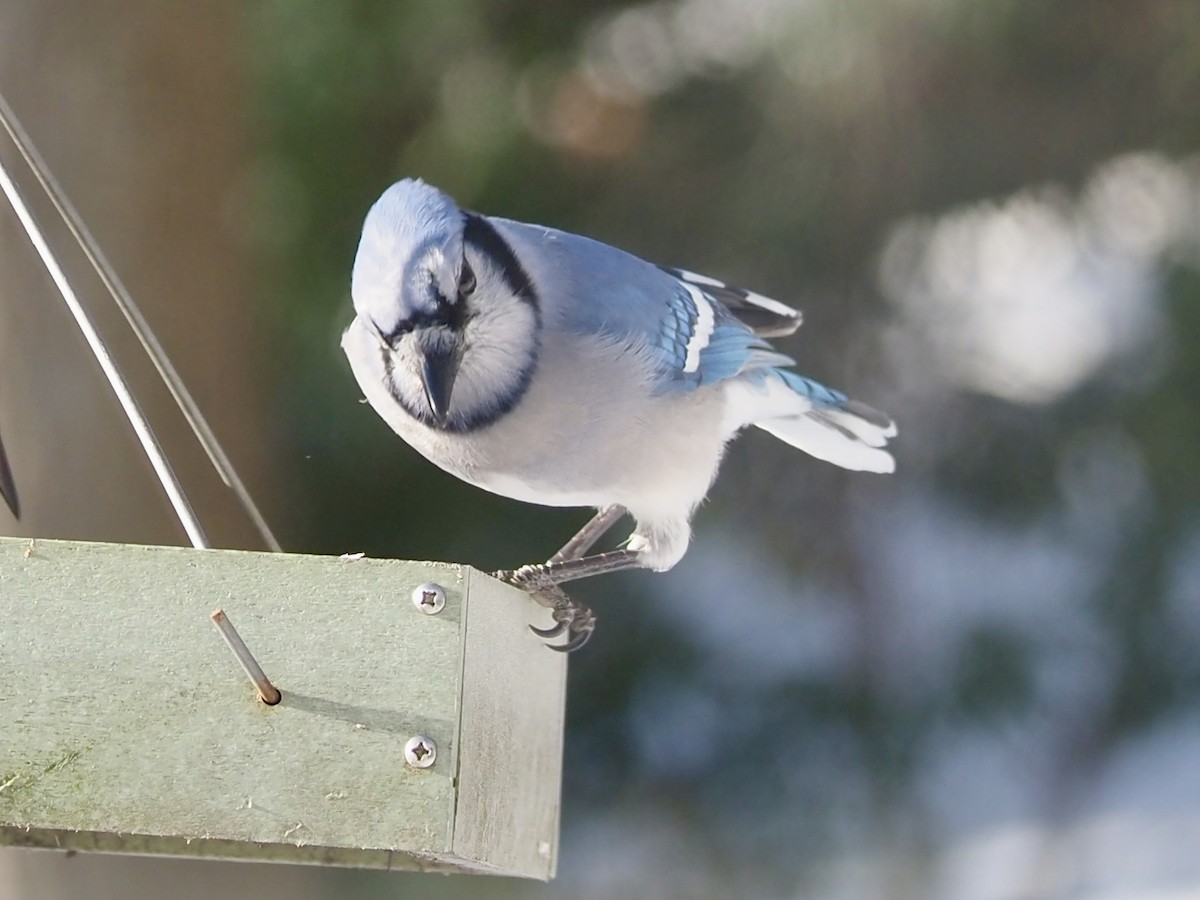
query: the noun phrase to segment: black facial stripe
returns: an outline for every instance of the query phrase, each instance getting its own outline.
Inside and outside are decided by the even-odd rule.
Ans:
[[[445,306],[449,305],[449,299],[442,293],[434,272],[429,272],[429,290],[434,299],[435,303],[439,309]]]
[[[397,340],[405,334],[412,330],[412,325],[409,320],[402,320],[389,332],[385,332],[372,322],[373,327],[384,343],[390,346],[394,346]]]
[[[467,313],[462,303],[450,303],[440,295],[436,296],[437,307],[435,311],[420,310],[399,322],[391,332],[385,333],[380,330],[381,338],[392,347],[400,337],[418,328],[444,326],[454,330],[461,330],[466,323]]]
[[[440,422],[435,419],[425,403],[410,404],[396,385],[392,353],[384,349],[381,353],[384,369],[384,383],[388,391],[399,406],[411,417],[429,428],[455,434],[464,434],[476,431],[490,426],[513,409],[523,397],[528,388],[537,364],[536,348],[534,355],[523,365],[514,388],[507,396],[491,405],[483,406],[468,416],[458,412],[452,413],[446,421]]]
[[[464,434],[480,430],[493,424],[515,408],[526,392],[537,364],[537,359],[535,355],[524,364],[518,376],[518,381],[511,391],[503,398],[490,405],[482,406],[470,414],[452,413],[446,422],[439,426],[435,426],[427,412],[423,412],[421,420],[427,425],[455,434]]]
[[[470,245],[483,255],[491,259],[501,271],[507,285],[514,295],[536,307],[539,303],[536,291],[528,274],[520,263],[510,246],[487,219],[474,213],[464,212],[464,242]]]
[[[392,354],[386,349],[381,349],[381,357],[384,369],[384,380],[385,386],[393,398],[402,409],[411,416],[418,418],[418,413],[409,407],[402,394],[397,388],[395,381]]]

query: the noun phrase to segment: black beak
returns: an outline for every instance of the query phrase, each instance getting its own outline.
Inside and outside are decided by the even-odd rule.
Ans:
[[[444,425],[447,419],[453,385],[457,374],[461,354],[454,350],[437,349],[426,352],[423,357],[421,375],[429,408],[438,425]]]

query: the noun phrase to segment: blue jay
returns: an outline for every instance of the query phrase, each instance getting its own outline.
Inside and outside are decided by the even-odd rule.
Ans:
[[[891,473],[895,461],[884,448],[897,429],[886,415],[787,369],[794,361],[771,348],[764,338],[789,335],[801,325],[801,313],[777,301],[684,270],[661,268],[606,244],[559,230],[466,212],[437,188],[408,178],[387,188],[367,214],[353,269],[352,294],[356,314],[341,342],[364,396],[390,427],[429,461],[468,483],[504,496],[541,505],[597,508],[598,514],[548,562],[499,574],[532,591],[551,591],[570,580],[632,567],[666,572],[680,560],[689,544],[691,516],[710,488],[727,442],[752,424],[811,455],[849,469]],[[554,634],[570,630],[572,647],[586,639],[595,620],[557,592]],[[627,511],[637,522],[622,549],[588,556],[587,551]]]

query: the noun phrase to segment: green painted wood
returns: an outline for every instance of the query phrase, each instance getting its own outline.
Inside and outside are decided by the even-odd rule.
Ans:
[[[456,854],[491,866],[500,871],[555,872],[563,754],[562,730],[542,726],[548,711],[565,710],[565,655],[542,648],[535,654],[515,650],[528,644],[528,618],[520,611],[529,599],[521,592],[473,570],[468,570],[469,611],[464,668],[462,724],[458,749],[460,764],[459,800],[455,824],[454,847]],[[513,686],[519,686],[520,695],[514,703]],[[512,797],[522,798],[519,804],[510,803]]]
[[[541,647],[525,626],[546,614],[524,594],[467,568],[447,564],[47,541],[0,538],[0,844],[302,862],[382,868],[459,869],[551,878],[556,860],[565,660]],[[262,704],[208,617],[221,606],[284,698],[276,707]],[[402,745],[418,732],[437,741],[435,766],[420,771],[405,764]],[[447,607],[435,616],[423,615],[410,601],[411,590],[427,580],[446,587]]]

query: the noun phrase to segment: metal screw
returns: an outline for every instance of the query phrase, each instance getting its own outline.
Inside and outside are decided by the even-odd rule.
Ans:
[[[404,753],[406,761],[410,766],[417,768],[427,768],[433,765],[436,759],[437,751],[436,743],[429,737],[418,735],[409,739],[404,746]]]
[[[432,583],[426,583],[417,587],[412,594],[412,601],[419,611],[428,615],[438,614],[444,607],[446,600],[444,589],[439,585]]]

